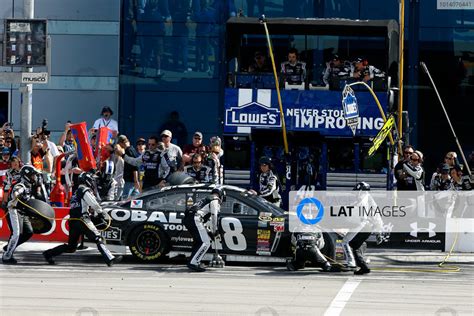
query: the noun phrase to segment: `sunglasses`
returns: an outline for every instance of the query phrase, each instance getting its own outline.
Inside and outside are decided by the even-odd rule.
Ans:
[[[411,158],[411,162],[412,161],[416,162],[419,161],[419,159],[415,159]]]
[[[455,158],[454,157],[450,157],[446,156],[445,159],[451,160]]]
[[[413,154],[413,152],[409,151],[405,151],[404,154]]]
[[[139,142],[139,143],[136,144],[138,145],[145,145],[147,144],[143,142]]]

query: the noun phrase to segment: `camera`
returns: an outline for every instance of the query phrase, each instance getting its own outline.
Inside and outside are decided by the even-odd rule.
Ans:
[[[47,128],[48,124],[48,120],[47,119],[43,119],[42,124],[42,130],[48,129]]]

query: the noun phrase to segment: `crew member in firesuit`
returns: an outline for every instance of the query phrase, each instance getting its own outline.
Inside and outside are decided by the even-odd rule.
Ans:
[[[298,60],[298,52],[295,48],[291,48],[288,53],[288,61],[281,63],[281,72],[284,77],[286,82],[291,85],[301,85],[305,81],[306,75],[306,63]]]
[[[344,242],[348,243],[352,250],[354,255],[355,263],[360,268],[353,273],[359,275],[370,273],[371,271],[368,265],[361,248],[365,241],[368,239],[373,231],[376,235],[377,244],[380,244],[388,239],[388,237],[383,231],[383,222],[381,217],[378,213],[371,216],[366,216],[356,228],[347,233],[343,239]],[[360,191],[357,203],[358,206],[363,206],[367,209],[376,205],[376,203],[367,191],[370,191],[370,185],[365,182],[358,182],[353,189],[355,191]]]
[[[79,239],[81,235],[85,235],[91,241],[95,242],[99,251],[102,255],[105,262],[109,267],[123,260],[121,256],[114,256],[106,247],[103,241],[100,233],[92,221],[92,218],[96,218],[105,222],[109,219],[107,214],[103,211],[96,198],[98,195],[96,187],[95,180],[91,174],[84,172],[78,176],[79,186],[72,198],[70,204],[69,235],[68,243],[61,245],[43,252],[44,259],[50,264],[55,264],[53,257],[57,256],[65,252],[72,253],[76,251]]]
[[[294,258],[287,260],[287,270],[293,271],[303,269],[308,261],[322,268],[324,272],[329,272],[333,270],[331,265],[321,252],[321,250],[324,246],[324,239],[322,233],[311,230],[306,231],[303,229],[302,231],[294,232],[291,238],[291,242],[294,249]]]
[[[134,158],[126,155],[123,156],[125,162],[134,166],[139,167],[144,166],[145,172],[144,170],[143,187],[142,185],[143,190],[160,184],[164,182],[164,179],[160,178],[159,173],[159,167],[162,159],[161,155],[164,149],[163,143],[159,142],[157,136],[151,136],[148,141],[148,149],[139,157]]]
[[[193,239],[193,245],[190,262],[187,265],[189,269],[199,272],[203,272],[206,270],[204,265],[200,262],[208,250],[211,244],[211,237],[215,240],[219,234],[218,225],[218,214],[220,211],[220,205],[225,201],[226,191],[220,186],[214,188],[209,196],[197,202],[186,211],[183,223],[190,233]],[[211,221],[210,232],[206,229],[205,225],[209,220]]]
[[[258,195],[277,206],[281,206],[281,197],[279,193],[280,183],[276,174],[272,172],[271,159],[268,157],[264,156],[259,159],[260,171],[261,171],[258,177],[258,181],[256,190]]]
[[[20,171],[20,181],[12,184],[8,197],[7,207],[8,211],[7,216],[7,220],[11,233],[4,254],[3,252],[2,261],[5,264],[16,264],[17,260],[13,256],[15,249],[21,244],[30,239],[33,234],[33,229],[28,216],[21,211],[21,204],[25,203],[35,196],[33,192],[40,182],[41,175],[32,165],[24,165]]]
[[[203,160],[202,155],[198,153],[194,153],[192,157],[192,165],[185,166],[184,169],[184,173],[188,174],[191,177],[195,179],[197,183],[207,183],[211,181],[210,179],[211,177],[210,172],[211,174],[211,168],[207,166],[204,166],[202,162]]]

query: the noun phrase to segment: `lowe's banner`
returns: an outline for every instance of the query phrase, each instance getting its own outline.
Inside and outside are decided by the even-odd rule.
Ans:
[[[346,123],[343,113],[341,91],[314,91],[282,90],[281,94],[287,131],[312,131],[328,136],[352,136],[351,129]],[[276,91],[268,89],[237,89],[227,88],[225,92],[225,120],[224,133],[250,133],[251,129],[280,129],[282,124]],[[359,119],[355,135],[364,136],[375,136],[382,127],[384,123],[374,99],[369,92],[356,90],[355,94],[357,98],[359,111]],[[387,93],[376,93],[385,112],[387,111]]]

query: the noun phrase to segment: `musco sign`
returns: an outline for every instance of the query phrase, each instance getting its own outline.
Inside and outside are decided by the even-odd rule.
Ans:
[[[48,82],[48,73],[44,72],[40,73],[22,73],[21,79],[21,83],[28,84],[47,84]]]

